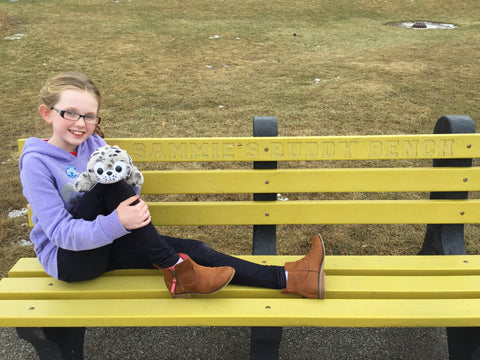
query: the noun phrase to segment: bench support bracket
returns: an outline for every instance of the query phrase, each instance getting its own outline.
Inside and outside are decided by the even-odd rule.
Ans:
[[[254,360],[261,359],[278,359],[283,327],[252,327],[251,332],[251,336],[250,359]],[[253,225],[253,255],[276,255],[276,225]],[[255,117],[253,120],[253,133],[254,137],[273,137],[278,136],[277,123],[276,117]],[[253,163],[254,169],[277,169],[277,161],[258,161]],[[277,201],[277,193],[262,193],[260,194],[254,194],[254,201]]]

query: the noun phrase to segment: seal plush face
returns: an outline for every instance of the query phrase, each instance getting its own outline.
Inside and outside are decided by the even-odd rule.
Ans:
[[[108,153],[108,158],[103,158],[101,155],[95,163],[93,167],[94,172],[98,179],[98,182],[105,184],[114,183],[127,176],[131,171],[131,167],[122,159],[113,162],[116,158],[121,157],[121,150],[115,150],[109,154]]]
[[[116,146],[104,146],[94,151],[91,156],[87,164],[87,170],[80,175],[75,184],[75,189],[80,192],[87,191],[96,183],[109,184],[117,182],[123,179],[128,183],[134,186],[142,185],[143,181],[143,176],[137,168],[133,164],[131,157],[123,150]]]

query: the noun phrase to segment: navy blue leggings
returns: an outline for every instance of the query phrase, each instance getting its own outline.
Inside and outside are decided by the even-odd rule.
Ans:
[[[200,265],[213,267],[220,266],[232,266],[236,271],[232,282],[233,284],[280,289],[286,287],[285,272],[284,267],[260,265],[239,259],[216,251],[199,240],[182,239],[160,235],[153,224],[149,223],[146,227],[134,230],[110,244],[102,247],[84,251],[72,251],[59,248],[57,256],[59,279],[65,281],[81,281],[95,278],[107,271],[118,269],[151,268],[155,265],[161,268],[165,268],[174,265],[178,259],[178,253],[185,253]],[[88,220],[93,220],[99,215],[109,215],[124,200],[136,194],[133,189],[127,182],[122,181],[117,183],[108,185],[98,184],[83,196],[73,217]]]

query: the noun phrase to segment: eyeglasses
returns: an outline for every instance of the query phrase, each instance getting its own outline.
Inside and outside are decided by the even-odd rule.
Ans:
[[[51,108],[54,110],[58,112],[61,117],[67,120],[73,121],[77,121],[81,118],[83,118],[85,122],[86,123],[95,125],[100,123],[101,119],[100,117],[93,115],[82,115],[73,111],[67,110],[59,110],[55,108]]]

